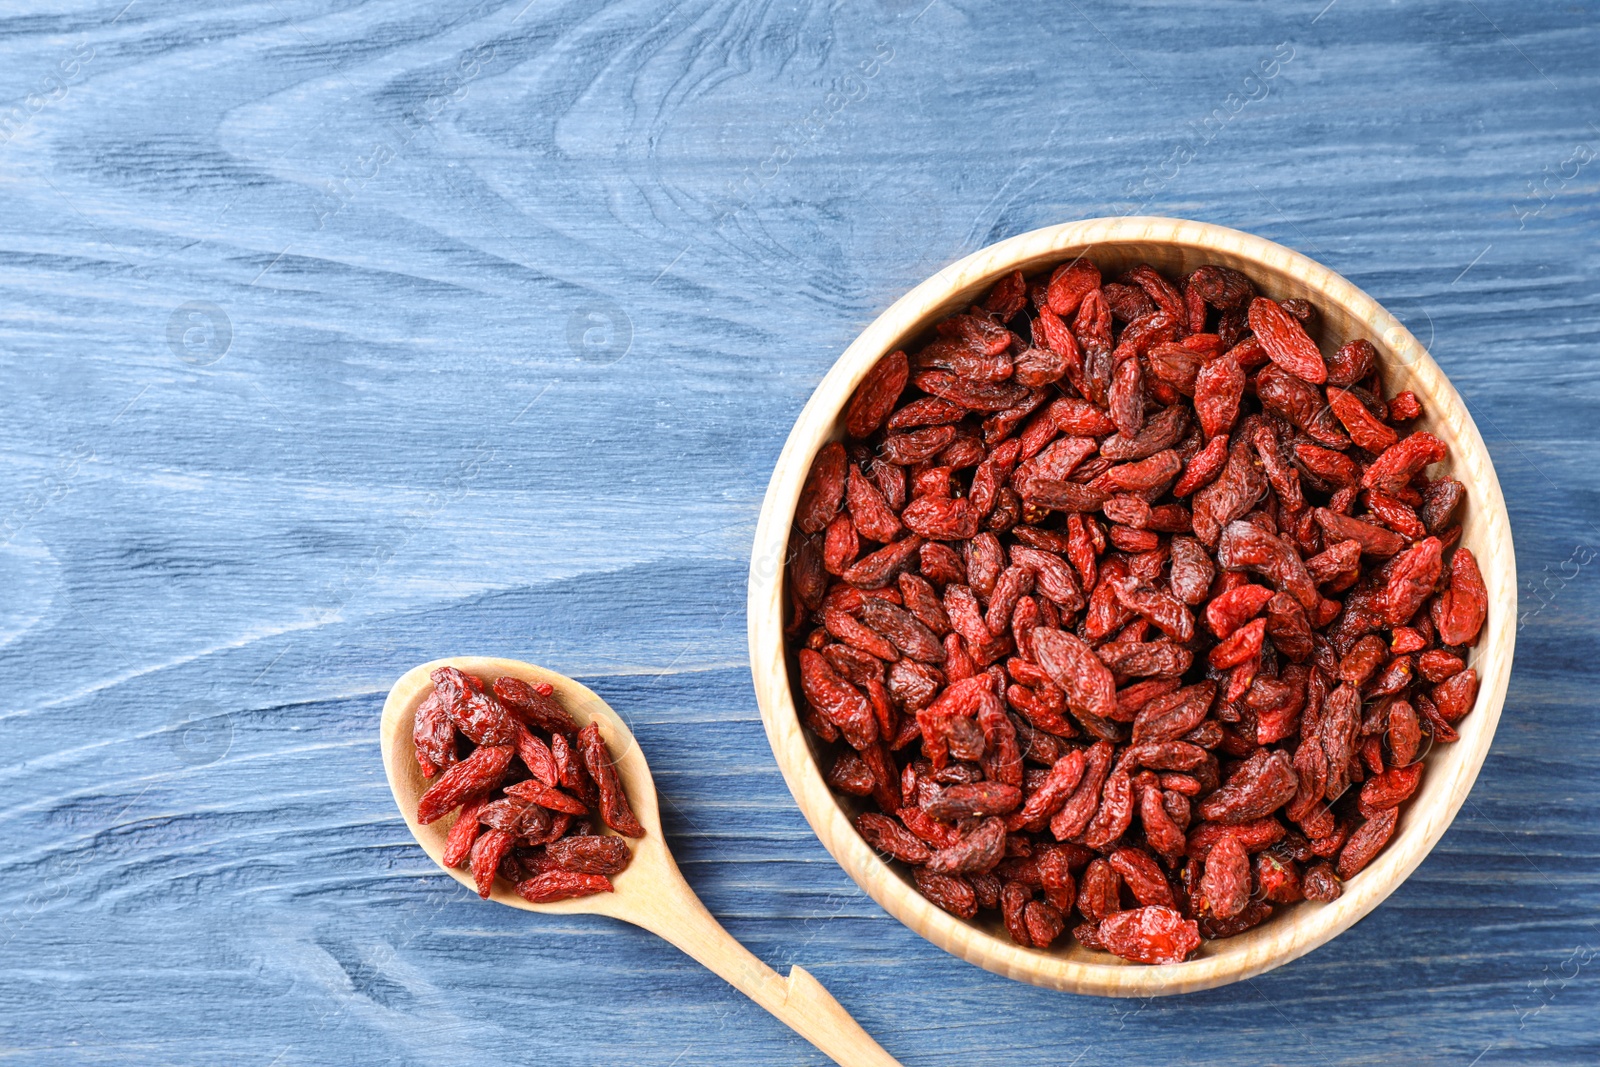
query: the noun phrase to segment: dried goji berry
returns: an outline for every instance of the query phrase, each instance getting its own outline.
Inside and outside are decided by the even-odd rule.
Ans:
[[[1415,792],[1423,773],[1423,763],[1413,763],[1391,768],[1367,780],[1360,790],[1358,808],[1362,815],[1369,818],[1377,811],[1396,807],[1407,799]]]
[[[1087,865],[1080,884],[1077,904],[1080,911],[1085,917],[1098,922],[1121,910],[1120,897],[1121,878],[1105,858],[1096,858]]]
[[[597,723],[591,723],[579,732],[577,742],[586,769],[599,790],[599,813],[606,825],[618,833],[635,838],[644,836],[645,831],[637,819],[623,790],[610,754],[607,750]]]
[[[909,363],[905,352],[897,350],[883,357],[862,380],[846,410],[845,423],[847,431],[853,437],[864,438],[879,428],[888,416],[905,387],[909,374]]]
[[[846,491],[846,503],[854,528],[860,535],[883,544],[893,543],[903,531],[903,525],[876,485],[862,473],[857,466],[852,465],[847,476]]]
[[[456,761],[454,730],[438,693],[430,693],[414,714],[413,741],[417,759],[424,777],[432,777]]]
[[[1201,938],[1213,940],[1232,937],[1251,929],[1258,925],[1272,914],[1272,905],[1263,900],[1250,900],[1238,914],[1230,918],[1220,918],[1212,916],[1202,916],[1198,921]]]
[[[841,577],[852,586],[863,589],[877,589],[889,584],[919,551],[924,543],[922,537],[911,535],[884,547],[864,557],[851,566]]]
[[[1110,670],[1080,638],[1061,630],[1039,628],[1032,633],[1031,644],[1039,665],[1058,687],[1067,694],[1069,705],[1075,713],[1090,720],[1099,721],[1113,718],[1116,712],[1115,681]]]
[[[1033,895],[1032,889],[1022,882],[1013,880],[1005,883],[1002,890],[1000,904],[1003,923],[1013,942],[1024,947],[1033,947],[1031,935],[1026,925],[1025,910]]]
[[[1226,824],[1246,823],[1265,817],[1289,802],[1297,790],[1298,779],[1289,754],[1281,750],[1260,749],[1237,768],[1225,784],[1202,803],[1200,813],[1205,819]]]
[[[1266,412],[1283,419],[1308,435],[1317,443],[1325,447],[1338,450],[1348,447],[1350,440],[1339,425],[1327,404],[1323,392],[1313,385],[1274,363],[1260,370],[1255,379],[1257,397]]]
[[[550,903],[561,900],[592,895],[596,893],[614,891],[614,886],[609,878],[603,875],[579,873],[562,870],[552,870],[516,884],[516,893],[532,903]]]
[[[491,893],[494,878],[501,862],[516,840],[513,834],[499,829],[491,829],[478,837],[471,849],[470,865],[478,895],[487,900]]]
[[[832,788],[857,796],[867,796],[871,794],[875,783],[873,774],[858,754],[849,751],[838,756],[824,777]]]
[[[443,816],[469,798],[485,794],[499,785],[516,752],[512,745],[483,745],[474,750],[470,756],[454,765],[437,778],[419,800],[417,815],[418,822],[426,825]]]
[[[932,459],[956,439],[958,430],[948,424],[889,434],[883,441],[881,447],[882,456],[889,462],[898,465],[913,465]]]
[[[1422,735],[1418,716],[1411,703],[1401,700],[1391,704],[1388,711],[1387,736],[1391,765],[1398,767],[1404,767],[1411,764],[1416,758]]]
[[[1431,700],[1439,715],[1447,722],[1455,722],[1470,711],[1476,698],[1479,682],[1476,670],[1469,668],[1456,673],[1431,689]]]
[[[1071,853],[1067,846],[1051,846],[1043,849],[1038,857],[1036,866],[1042,889],[1047,900],[1063,914],[1070,913],[1076,902],[1076,886],[1072,871]]]
[[[1451,520],[1465,494],[1465,487],[1458,481],[1449,477],[1440,477],[1422,490],[1423,501],[1419,511],[1419,516],[1428,532],[1436,534],[1441,532]]]
[[[879,725],[871,706],[861,692],[839,677],[822,656],[807,649],[801,657],[801,675],[803,692],[810,705],[842,731],[853,746],[859,750],[879,739]]]
[[[1217,690],[1215,683],[1205,682],[1180,689],[1170,694],[1153,699],[1140,710],[1133,724],[1132,741],[1134,745],[1175,740],[1182,737],[1201,723],[1210,709]]]
[[[573,835],[555,841],[546,846],[546,854],[555,865],[562,870],[595,875],[614,875],[626,869],[631,859],[631,851],[621,838],[595,835]]]
[[[1272,599],[1275,593],[1267,587],[1243,583],[1212,598],[1206,606],[1205,617],[1208,628],[1221,641],[1226,641],[1242,626],[1256,616]]]
[[[1371,342],[1364,339],[1356,339],[1343,344],[1327,362],[1327,382],[1332,385],[1346,387],[1359,382],[1368,377],[1376,364],[1377,352]]]
[[[1198,910],[1217,918],[1230,918],[1239,914],[1249,901],[1251,881],[1251,869],[1248,855],[1236,837],[1230,834],[1220,838],[1207,854],[1196,906]]]
[[[1245,275],[1230,268],[1214,265],[1207,265],[1199,268],[1191,274],[1188,281],[1204,302],[1216,308],[1226,310],[1247,306],[1255,292],[1253,285]]]
[[[1119,912],[1101,921],[1098,927],[1098,937],[1106,950],[1119,957],[1137,962],[1153,964],[1183,962],[1199,945],[1201,940],[1197,924],[1173,908],[1156,905]]]
[[[1249,441],[1239,438],[1231,442],[1227,461],[1218,477],[1195,492],[1193,499],[1193,527],[1196,535],[1206,546],[1216,546],[1223,527],[1250,511],[1268,491],[1269,485],[1256,460]]]
[[[844,493],[848,470],[848,462],[844,446],[838,442],[830,442],[819,449],[802,489],[796,511],[796,523],[804,533],[815,534],[824,530],[837,512]]]
[[[445,666],[435,670],[429,675],[434,685],[434,693],[439,699],[451,724],[475,743],[482,745],[507,745],[515,742],[515,721],[496,697],[485,692],[454,667]]]
[[[1016,808],[1021,801],[1021,791],[1018,787],[997,782],[985,781],[966,784],[950,785],[923,807],[932,817],[948,822],[956,822],[964,818],[976,816],[1003,815]]]
[[[1363,473],[1362,486],[1393,494],[1403,489],[1414,476],[1430,465],[1443,459],[1446,453],[1444,444],[1428,433],[1419,431],[1399,441],[1384,451]]]
[[[1388,405],[1388,417],[1394,421],[1409,421],[1417,418],[1421,415],[1422,411],[1420,402],[1414,393],[1408,390],[1400,393],[1391,399]]]
[[[1321,599],[1298,552],[1292,545],[1251,522],[1233,521],[1223,530],[1217,546],[1217,561],[1224,568],[1230,570],[1248,570],[1266,577],[1278,589],[1292,595],[1308,610],[1315,608]]]
[[[1487,591],[1473,555],[1467,548],[1459,547],[1450,556],[1450,586],[1438,599],[1432,616],[1441,642],[1450,645],[1470,645],[1474,643],[1487,615],[1488,603]]]
[[[1413,545],[1395,558],[1388,571],[1388,582],[1381,594],[1379,609],[1385,621],[1392,626],[1403,626],[1433,592],[1442,572],[1442,545],[1436,537],[1430,537]]]
[[[1065,917],[1063,911],[1048,900],[1034,900],[1027,903],[1024,911],[1025,925],[1034,948],[1047,948],[1059,937],[1065,926]]]
[[[1431,649],[1422,653],[1418,660],[1418,672],[1425,680],[1435,683],[1443,681],[1464,669],[1465,663],[1460,657],[1441,649]]]
[[[1387,526],[1408,539],[1421,539],[1427,534],[1426,527],[1411,506],[1398,499],[1376,490],[1366,490],[1362,497],[1374,514]]]
[[[558,770],[560,786],[583,800],[592,807],[597,803],[598,794],[594,784],[584,767],[581,755],[574,751],[571,744],[562,733],[552,731],[549,745]]]
[[[529,726],[546,732],[575,735],[579,726],[554,698],[551,691],[543,691],[517,678],[503,675],[493,683],[492,690],[497,699],[516,716]]]
[[[1059,316],[1065,317],[1077,311],[1085,296],[1100,286],[1101,276],[1099,269],[1089,260],[1077,259],[1056,269],[1049,280],[1047,300],[1050,311]]]
[[[1264,817],[1251,822],[1233,825],[1209,822],[1198,825],[1189,832],[1185,851],[1188,858],[1204,862],[1212,848],[1225,837],[1232,837],[1248,852],[1258,852],[1283,840],[1287,832],[1283,824],[1275,818]]]
[[[1319,863],[1309,868],[1303,876],[1302,885],[1305,898],[1313,901],[1330,902],[1342,895],[1342,887],[1331,864]]]
[[[1294,862],[1275,856],[1268,852],[1263,852],[1256,855],[1253,862],[1254,879],[1263,898],[1272,903],[1291,903],[1304,899],[1300,874]]]
[[[478,797],[463,804],[457,818],[449,830],[441,861],[446,868],[456,868],[466,861],[480,832],[479,811],[486,801],[486,797]]]
[[[1149,853],[1135,847],[1123,847],[1115,850],[1108,856],[1108,862],[1120,876],[1140,905],[1174,905],[1174,899],[1171,888],[1164,873]]]
[[[554,811],[562,811],[572,814],[583,815],[588,813],[588,807],[584,802],[576,798],[568,796],[536,779],[529,779],[506,787],[506,794]]]
[[[1353,393],[1330,385],[1326,391],[1329,403],[1335,415],[1343,425],[1356,445],[1376,455],[1382,452],[1395,443],[1399,436],[1395,431],[1378,420]]]
[[[1347,881],[1365,868],[1388,841],[1395,828],[1398,812],[1396,808],[1388,808],[1374,813],[1351,834],[1339,854],[1336,871],[1341,881]]]
[[[1107,777],[1099,805],[1083,835],[1084,845],[1097,850],[1105,850],[1118,841],[1131,825],[1134,803],[1131,779],[1127,770],[1116,769]]]
[[[930,870],[925,866],[919,866],[913,869],[914,880],[920,892],[937,906],[961,918],[969,919],[977,915],[977,899],[971,884],[958,875],[939,874]]]
[[[1277,303],[1265,297],[1257,297],[1249,304],[1248,319],[1251,328],[1273,362],[1295,376],[1307,382],[1318,385],[1326,381],[1326,366],[1317,347],[1298,320],[1289,314]]]
[[[855,823],[857,830],[870,846],[908,864],[919,865],[927,863],[932,854],[927,846],[892,817],[874,812],[865,812],[857,816]]]

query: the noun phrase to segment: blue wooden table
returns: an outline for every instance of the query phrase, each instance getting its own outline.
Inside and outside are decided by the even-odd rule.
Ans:
[[[485,905],[432,868],[392,808],[374,730],[385,690],[406,667],[443,653],[503,653],[578,676],[629,718],[655,768],[670,843],[713,913],[770,964],[802,963],[908,1064],[1294,1063],[1593,1064],[1600,1058],[1600,574],[1600,296],[1600,9],[1491,0],[1001,6],[958,0],[848,0],[835,4],[346,3],[86,0],[0,12],[0,727],[7,833],[0,869],[0,1061],[19,1064],[819,1064],[816,1051],[664,943],[605,919],[546,919]],[[1476,789],[1437,851],[1383,907],[1302,961],[1224,990],[1140,1003],[1075,997],[1013,983],[949,957],[890,919],[833,864],[797,812],[768,751],[751,690],[742,617],[747,551],[770,466],[807,395],[854,334],[911,285],[978,246],[1045,224],[1124,212],[1186,216],[1250,230],[1311,255],[1354,280],[1407,322],[1462,391],[1489,443],[1512,513],[1524,616],[1504,719]]]

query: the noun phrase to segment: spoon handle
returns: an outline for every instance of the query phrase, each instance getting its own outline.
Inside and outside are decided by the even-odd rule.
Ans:
[[[899,1063],[874,1040],[813,976],[796,964],[786,980],[749,951],[719,924],[679,874],[676,879],[663,879],[662,890],[645,905],[619,916],[660,936],[733,985],[843,1067],[900,1067]]]

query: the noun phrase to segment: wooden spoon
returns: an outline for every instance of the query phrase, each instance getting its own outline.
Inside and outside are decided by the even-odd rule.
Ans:
[[[430,672],[451,665],[488,683],[504,675],[553,686],[560,702],[582,726],[597,720],[632,806],[647,835],[630,842],[634,855],[628,869],[614,877],[615,892],[545,904],[530,904],[497,877],[491,896],[495,902],[528,911],[561,914],[590,913],[622,919],[663,937],[755,1001],[844,1067],[900,1067],[895,1061],[808,972],[795,965],[786,980],[762,962],[723,929],[690,888],[677,867],[661,831],[655,786],[643,753],[621,718],[590,689],[562,675],[520,661],[479,657],[452,657],[415,666],[396,682],[385,703],[380,727],[382,756],[390,787],[407,825],[426,853],[440,865],[451,816],[424,826],[416,821],[417,801],[429,783],[421,774],[412,743],[413,714],[431,690]],[[470,872],[446,868],[447,873],[476,893]]]

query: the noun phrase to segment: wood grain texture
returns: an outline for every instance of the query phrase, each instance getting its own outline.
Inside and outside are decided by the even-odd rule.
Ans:
[[[429,1063],[473,1057],[556,1064],[824,1063],[809,1046],[668,945],[605,918],[538,918],[485,906],[431,866],[393,810],[370,725],[396,675],[451,648],[517,656],[580,678],[625,717],[652,759],[666,835],[691,885],[729,930],[778,971],[802,962],[903,1063],[1593,1063],[1600,1050],[1600,771],[1594,711],[1600,668],[1600,469],[1596,469],[1600,251],[1597,8],[1481,0],[1071,5],[1021,10],[954,0],[854,0],[840,5],[623,4],[191,4],[89,0],[0,11],[0,101],[8,111],[0,148],[0,680],[10,846],[0,864],[0,1046],[12,1063]],[[1085,999],[1007,981],[955,959],[886,916],[827,855],[789,798],[759,725],[743,635],[745,575],[760,497],[791,424],[826,370],[870,321],[919,281],[980,246],[1051,223],[1133,212],[1197,218],[1261,234],[1325,263],[1393,311],[1441,363],[1483,432],[1505,493],[1522,578],[1516,672],[1485,769],[1448,834],[1402,889],[1353,929],[1298,962],[1229,988],[1150,1002]]]
[[[888,308],[850,345],[807,402],[780,455],[767,490],[753,545],[747,610],[754,684],[768,737],[791,792],[825,847],[869,894],[909,927],[947,950],[1001,975],[1072,992],[1134,998],[1194,992],[1247,979],[1300,957],[1360,920],[1394,891],[1444,835],[1475,781],[1498,725],[1513,660],[1517,611],[1515,558],[1503,496],[1485,445],[1460,397],[1415,337],[1378,303],[1326,268],[1287,248],[1229,228],[1186,220],[1125,216],[1044,227],[986,247],[938,272]],[[909,349],[944,317],[980,302],[998,280],[1018,270],[1033,278],[1081,257],[1091,258],[1104,276],[1114,277],[1144,262],[1176,279],[1210,263],[1250,276],[1258,292],[1277,300],[1308,299],[1320,310],[1313,337],[1326,355],[1354,337],[1373,341],[1387,391],[1414,391],[1424,411],[1415,428],[1432,432],[1448,449],[1447,471],[1467,486],[1468,500],[1461,506],[1461,542],[1481,563],[1487,597],[1498,610],[1478,637],[1468,662],[1481,680],[1475,707],[1461,723],[1459,740],[1426,753],[1426,779],[1402,811],[1399,829],[1380,855],[1329,904],[1300,903],[1243,935],[1204,944],[1191,961],[1159,967],[1131,965],[1068,940],[1047,952],[1018,947],[992,915],[975,922],[960,921],[921,896],[903,865],[891,865],[857,833],[851,819],[862,808],[829,788],[823,777],[824,749],[801,725],[794,696],[794,670],[784,637],[788,545],[803,484],[822,445],[844,438],[844,412],[862,379],[892,350]]]

